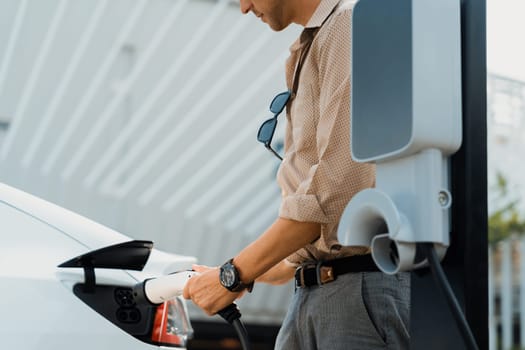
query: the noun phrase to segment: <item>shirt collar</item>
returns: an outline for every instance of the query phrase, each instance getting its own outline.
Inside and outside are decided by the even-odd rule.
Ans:
[[[308,22],[304,28],[315,28],[320,27],[323,23],[340,1],[341,0],[321,0],[319,4]]]

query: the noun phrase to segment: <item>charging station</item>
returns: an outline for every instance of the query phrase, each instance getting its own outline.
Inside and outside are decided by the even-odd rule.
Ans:
[[[350,201],[342,216],[338,237],[345,245],[370,246],[373,259],[383,272],[390,274],[426,266],[416,253],[417,242],[432,242],[441,259],[449,245],[449,213],[452,200],[449,188],[449,156],[457,151],[461,144],[461,72],[460,7],[459,0],[365,0],[357,2],[353,11],[352,55],[351,150],[353,159],[360,162],[374,162],[376,166],[376,187],[362,191]]]
[[[472,0],[360,0],[354,7],[352,37],[352,156],[357,162],[375,162],[377,170],[376,187],[359,192],[349,203],[342,217],[338,233],[339,241],[344,245],[371,246],[373,260],[384,273],[393,274],[402,271],[412,271],[411,302],[411,349],[465,349],[465,342],[445,301],[427,268],[428,261],[418,248],[420,243],[431,244],[438,256],[479,348],[486,349],[488,345],[486,139],[485,2]]]

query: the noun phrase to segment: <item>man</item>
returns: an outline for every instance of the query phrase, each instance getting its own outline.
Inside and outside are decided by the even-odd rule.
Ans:
[[[287,124],[284,156],[276,178],[282,190],[282,202],[277,219],[260,237],[220,268],[194,267],[201,273],[187,282],[183,297],[190,299],[211,316],[237,299],[254,281],[275,284],[284,283],[295,277],[297,287],[291,304],[276,341],[276,349],[290,350],[329,349],[408,349],[409,277],[406,273],[390,277],[378,271],[370,257],[368,247],[342,247],[337,241],[337,226],[345,206],[355,194],[363,189],[375,186],[375,170],[373,165],[355,163],[350,156],[350,52],[351,15],[355,0],[240,0],[241,12],[245,14],[251,12],[277,32],[294,22],[305,28],[301,36],[291,47],[291,54],[286,64],[286,81],[291,92],[286,100]],[[271,149],[269,142],[261,140]]]

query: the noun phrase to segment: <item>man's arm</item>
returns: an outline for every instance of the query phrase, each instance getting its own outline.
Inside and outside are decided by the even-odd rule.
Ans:
[[[240,252],[234,259],[234,264],[238,268],[242,282],[248,282],[253,281],[281,261],[304,246],[316,240],[320,234],[320,225],[317,223],[301,222],[282,218],[278,218],[263,235]]]
[[[278,218],[259,238],[240,252],[234,259],[234,264],[238,269],[241,280],[245,283],[253,281],[294,252],[317,239],[320,234],[320,225],[316,223],[300,222],[283,218]],[[224,288],[219,281],[219,271],[217,267],[191,278],[186,285],[183,296],[187,299],[192,299],[194,303],[203,309],[207,314],[211,315],[216,313],[233,302],[242,293],[233,293]]]
[[[271,268],[266,272],[257,278],[256,281],[258,283],[265,283],[273,285],[279,285],[287,283],[294,275],[297,267],[283,259],[283,260]]]

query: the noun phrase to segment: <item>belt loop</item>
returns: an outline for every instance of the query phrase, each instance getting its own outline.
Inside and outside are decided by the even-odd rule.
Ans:
[[[324,261],[323,260],[319,260],[316,265],[316,275],[317,283],[319,286],[323,284],[322,282],[321,275],[321,267]]]
[[[298,266],[296,269],[296,273],[295,274],[296,278],[295,279],[295,287],[294,291],[296,292],[298,288],[304,287],[304,272],[302,266]],[[297,274],[299,274],[299,278],[297,278]]]

